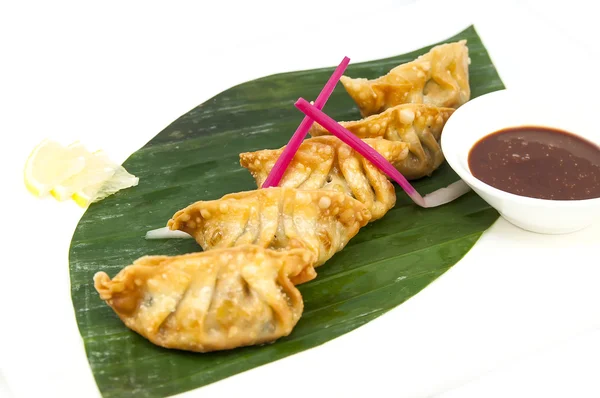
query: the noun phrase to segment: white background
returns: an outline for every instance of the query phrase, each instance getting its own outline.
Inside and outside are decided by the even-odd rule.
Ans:
[[[578,101],[592,112],[598,112],[599,29],[593,2],[501,1],[346,1],[337,3],[313,0],[292,2],[135,2],[5,2],[0,7],[0,117],[2,177],[2,265],[0,296],[0,397],[98,397],[75,322],[70,296],[67,256],[71,235],[83,211],[74,204],[35,199],[24,190],[21,171],[28,153],[43,138],[50,137],[66,144],[79,139],[91,149],[102,148],[120,162],[181,114],[235,84],[276,72],[334,65],[346,54],[355,62],[400,54],[451,36],[474,22],[507,87],[530,88],[534,97],[536,87],[554,88],[557,101]],[[478,397],[600,397],[600,263],[598,259],[599,225],[569,236],[545,236],[522,232],[500,219],[461,262],[412,299],[364,327],[319,347],[183,395],[204,397],[243,394],[251,396],[441,396],[447,398]]]

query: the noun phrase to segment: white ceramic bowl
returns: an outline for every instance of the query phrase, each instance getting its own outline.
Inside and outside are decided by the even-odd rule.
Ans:
[[[460,107],[449,119],[444,128],[441,141],[443,152],[449,164],[455,171],[476,193],[497,210],[507,220],[517,226],[530,231],[549,234],[570,233],[584,228],[600,220],[600,198],[581,200],[568,200],[560,201],[531,198],[508,193],[495,188],[474,177],[469,169],[468,162],[469,152],[476,142],[485,136],[504,128],[528,125],[552,127],[570,132],[597,144],[600,143],[599,113],[589,104],[582,104],[575,100],[571,105],[558,101],[556,95],[543,97],[513,90],[503,90],[481,96]]]

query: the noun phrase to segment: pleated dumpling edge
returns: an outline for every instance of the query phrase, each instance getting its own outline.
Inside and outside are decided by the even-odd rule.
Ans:
[[[439,45],[434,47],[427,53],[410,62],[396,66],[385,75],[375,79],[355,78],[343,76],[340,80],[348,93],[357,104],[363,117],[377,114],[397,105],[407,103],[421,103],[441,107],[457,108],[470,99],[469,71],[470,60],[465,39],[457,42]]]
[[[115,312],[126,326],[157,345],[167,348],[204,352],[227,349],[270,342],[290,334],[303,312],[302,296],[293,283],[294,278],[312,268],[313,254],[303,249],[280,251],[269,250],[255,245],[243,245],[231,248],[193,253],[177,256],[144,256],[123,269],[111,280],[105,272],[98,272],[94,277],[95,287],[101,297]]]

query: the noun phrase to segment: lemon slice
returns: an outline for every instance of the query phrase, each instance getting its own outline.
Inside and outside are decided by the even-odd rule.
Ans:
[[[85,187],[80,191],[73,194],[72,197],[75,202],[82,207],[86,207],[91,203],[101,200],[123,189],[138,185],[139,178],[129,173],[122,166],[118,165],[114,169],[111,177],[107,180],[95,185],[90,185]]]
[[[24,173],[24,181],[27,188],[31,193],[37,196],[41,196],[45,195],[54,187],[74,175],[82,171],[85,166],[84,154],[88,151],[81,144],[75,143],[66,148],[58,143],[50,140],[44,140],[33,150],[26,162]]]
[[[114,164],[103,151],[99,151],[92,153],[88,151],[83,155],[84,163],[84,167],[80,172],[57,184],[50,192],[57,200],[62,201],[70,199],[74,193],[81,191],[85,188],[91,186],[95,186],[110,178],[114,174],[115,170],[118,165]]]
[[[108,156],[102,151],[90,152],[82,145],[78,143],[72,144],[66,148],[52,140],[45,140],[32,151],[25,165],[24,178],[27,189],[38,197],[50,193],[58,200],[62,201],[72,199],[82,207],[86,207],[92,202],[100,200],[121,190],[138,184],[139,179],[125,170],[122,166],[110,160]]]
[[[93,153],[88,153],[84,156],[85,162],[85,166],[81,172],[69,178],[51,190],[51,194],[58,200],[66,200],[72,198],[81,206],[84,207],[95,201],[100,200],[122,189],[137,185],[139,179],[126,171],[122,166],[111,161],[103,151],[98,151]]]

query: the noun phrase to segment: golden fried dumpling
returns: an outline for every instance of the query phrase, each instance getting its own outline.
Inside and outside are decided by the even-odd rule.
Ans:
[[[246,245],[237,247],[175,256],[144,256],[123,269],[111,280],[105,272],[97,272],[94,277],[95,287],[101,297],[116,313],[125,325],[157,345],[169,348],[201,352],[229,349],[273,341],[290,333],[303,313],[303,303],[301,295],[291,281],[293,277],[305,272],[306,268],[312,268],[313,254],[306,250],[298,249],[282,252],[267,249],[254,245]]]
[[[229,194],[217,200],[209,201],[199,201],[176,213],[168,223],[170,230],[180,230],[189,234],[206,250],[248,244],[256,244],[266,248],[277,249],[306,248],[316,255],[316,266],[321,265],[345,246],[370,219],[370,213],[362,203],[342,193],[324,190],[299,190],[291,188],[274,187],[263,189]]]
[[[332,136],[323,136],[307,139],[302,143],[288,167],[281,181],[279,186],[311,190],[316,189],[323,189],[343,192],[363,203],[371,213],[371,221],[381,218],[385,213],[395,205],[396,197],[394,187],[383,173],[366,159],[336,137]],[[240,164],[249,170],[257,182],[257,186],[261,187],[284,148],[274,150],[263,150],[240,154]],[[383,139],[368,139],[364,141],[379,152],[391,163],[403,161],[408,155],[408,144],[399,141],[395,142]]]
[[[394,166],[408,179],[414,179],[429,175],[443,162],[444,158],[439,141],[442,130],[447,120],[455,110],[451,108],[442,108],[421,104],[401,104],[380,113],[357,121],[339,123],[361,139],[372,138],[383,138],[387,140],[404,142],[409,144],[409,154],[406,158],[393,162]],[[329,132],[315,122],[309,131],[312,136],[329,135]]]
[[[468,101],[470,97],[469,74],[468,67],[470,62],[466,40],[453,43],[438,45],[412,62],[402,64],[392,69],[388,74],[372,80],[342,76],[341,81],[346,90],[357,104],[363,117],[379,113],[391,107],[405,103],[422,103],[442,107],[457,108]]]

